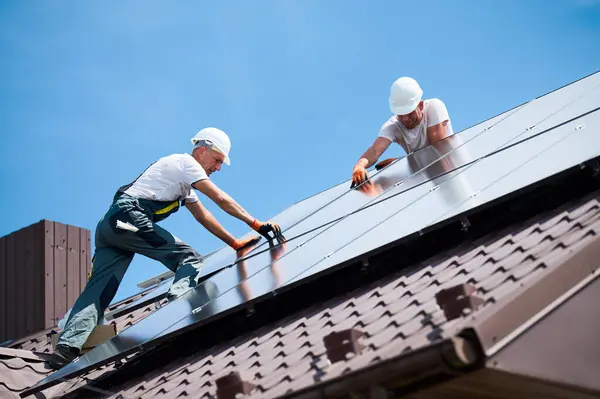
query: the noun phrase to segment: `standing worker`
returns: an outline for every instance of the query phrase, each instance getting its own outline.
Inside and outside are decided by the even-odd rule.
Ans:
[[[227,232],[208,210],[202,205],[193,189],[200,191],[227,213],[245,222],[254,230],[269,240],[282,237],[280,228],[277,224],[259,222],[208,178],[212,173],[221,169],[222,162],[230,166],[229,153],[231,145],[228,135],[217,128],[206,128],[201,130],[192,138],[193,150],[191,154],[174,154],[161,158],[151,165],[133,182],[119,188],[108,211],[98,223],[95,234],[95,251],[90,279],[74,305],[48,365],[57,370],[79,356],[82,347],[113,298],[128,267],[137,253],[159,261],[176,274],[168,294],[169,300],[173,300],[196,286],[203,266],[203,260],[200,254],[156,223],[177,212],[180,206],[185,206],[200,224],[236,251],[242,250],[258,242],[259,236],[254,236],[243,240],[237,239]]]
[[[353,168],[352,187],[359,185],[368,179],[368,175],[366,169],[373,165],[386,150],[392,142],[398,143],[409,154],[453,134],[449,116],[445,104],[438,98],[422,100],[423,92],[416,80],[409,77],[401,77],[392,84],[389,97],[389,107],[393,115],[383,125],[378,136],[373,143],[362,155]],[[381,169],[389,164],[397,158],[389,158],[376,165],[376,169]]]

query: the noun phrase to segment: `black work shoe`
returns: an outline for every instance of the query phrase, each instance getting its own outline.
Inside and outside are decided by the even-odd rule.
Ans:
[[[80,353],[79,349],[60,344],[56,346],[54,352],[51,357],[46,363],[49,368],[56,370],[58,370],[78,357]]]

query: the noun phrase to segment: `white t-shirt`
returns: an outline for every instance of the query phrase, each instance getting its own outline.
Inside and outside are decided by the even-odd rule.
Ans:
[[[430,144],[427,138],[427,128],[442,122],[448,119],[447,130],[447,136],[453,135],[453,132],[448,112],[446,106],[441,100],[435,98],[433,99],[424,100],[423,118],[419,124],[412,129],[408,129],[397,119],[396,115],[389,118],[383,125],[380,130],[379,137],[383,137],[399,144],[405,143],[407,152],[411,153]]]
[[[160,159],[145,170],[125,192],[127,194],[134,197],[152,200],[165,201],[185,200],[187,202],[192,203],[199,200],[192,186],[193,183],[201,180],[208,179],[208,176],[200,164],[190,154],[173,154]]]

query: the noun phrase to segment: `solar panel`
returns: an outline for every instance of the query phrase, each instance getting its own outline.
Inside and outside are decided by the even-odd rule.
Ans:
[[[600,83],[600,72],[583,78],[564,87],[546,94],[494,117],[487,121],[467,129],[460,133],[464,140],[468,141],[483,129],[502,120],[502,131],[515,132],[528,128],[528,132],[522,135],[519,139],[525,139],[539,132],[591,110],[597,107],[600,95],[596,88]],[[487,136],[487,140],[494,140],[494,136]]]
[[[306,199],[281,212],[273,218],[285,230],[332,200],[341,195],[347,190],[345,182],[329,189],[318,195]],[[152,292],[133,302],[123,307],[107,313],[104,318],[107,320],[111,320],[141,308],[155,302],[160,301],[166,297],[169,289],[174,278],[173,277],[163,281],[159,287],[155,288]],[[203,279],[211,275],[216,272],[220,271],[223,267],[231,266],[237,259],[228,247],[223,247],[204,257],[206,265],[203,271]],[[268,244],[264,242],[254,248],[244,256],[251,257],[253,253],[256,253],[268,248]],[[207,262],[210,256],[215,258],[211,262]],[[249,232],[247,235],[257,234],[254,232]]]
[[[310,240],[300,249],[278,259],[273,250],[268,256],[262,255],[214,277],[200,303],[211,295],[219,298],[200,308],[182,301],[169,314],[170,321],[177,320],[174,311],[180,312],[181,320],[158,333],[156,329],[140,327],[139,331],[145,333],[148,341],[188,328],[194,324],[235,307],[243,306],[249,300],[275,291],[284,284],[294,282],[370,252],[386,244],[429,227],[449,214],[458,215],[461,207],[470,207],[491,201],[581,162],[600,155],[600,143],[593,129],[585,129],[584,124],[600,124],[600,112],[596,112],[585,117],[523,143],[523,147],[515,146],[443,177],[443,181],[421,186],[404,193],[385,205],[381,203],[348,217],[335,226],[323,232],[318,240]],[[549,168],[544,167],[550,160],[559,157],[559,161]],[[558,156],[570,148],[577,148],[581,151],[571,151],[568,156]],[[254,276],[239,285],[241,275]],[[505,169],[497,168],[497,164],[513,166]],[[589,145],[576,145],[583,141]]]
[[[385,206],[381,204],[367,209],[345,220],[337,226],[323,234],[319,241],[328,243],[328,248],[335,247],[335,251],[316,261],[312,267],[295,278],[302,278],[359,256],[408,235],[422,233],[437,223],[447,220],[541,180],[600,155],[600,138],[595,130],[586,126],[600,126],[600,110],[515,146],[444,176],[439,180],[410,191],[412,195],[402,195]],[[341,230],[345,233],[345,242],[335,241],[335,237]],[[320,255],[324,252],[319,251],[317,245],[309,248],[309,253]]]
[[[165,298],[172,282],[174,278],[172,277],[161,282],[160,285],[147,294],[135,301],[112,311],[105,313],[105,320],[109,321],[153,303],[160,301]]]
[[[523,139],[531,137],[547,128],[551,128],[550,122],[559,123],[577,116],[581,113],[587,112],[600,102],[600,91],[592,90],[600,84],[600,72],[560,89],[560,96],[556,91],[517,107],[460,133],[459,137],[463,140],[462,146],[454,142],[425,148],[408,157],[409,164],[403,162],[392,165],[380,179],[379,184],[384,191],[401,181],[405,190],[429,180],[437,176],[487,154],[491,151],[501,149],[514,143],[502,134],[483,134],[486,130],[502,122],[502,132],[513,132],[513,137]],[[288,238],[317,234],[314,230],[332,222],[372,200],[357,192],[348,190],[347,181],[296,204],[271,219],[280,224]],[[235,254],[226,247],[216,253],[216,260],[206,266],[206,273],[212,273],[218,268],[234,264],[237,260]],[[446,156],[446,161],[428,167],[436,153],[438,157]],[[269,247],[263,242],[252,251],[248,256],[261,252]],[[389,192],[378,198],[375,202],[387,198],[395,192]],[[470,142],[468,150],[464,144]],[[248,236],[256,233],[249,231]]]
[[[213,276],[192,292],[163,308],[41,381],[26,392],[32,393],[138,350],[156,345],[159,341],[209,322],[260,298],[273,294],[318,273],[339,267],[349,260],[371,255],[381,247],[431,228],[437,223],[462,214],[582,162],[600,155],[600,139],[589,126],[600,126],[600,94],[598,89],[600,73],[583,81],[526,104],[460,134],[419,151],[389,166],[372,177],[374,192],[369,196],[358,190],[348,191],[348,181],[305,201],[303,207],[292,206],[279,215],[287,237],[292,238],[286,245],[270,248],[265,244],[251,256],[236,264],[234,252],[225,250],[207,262],[207,270],[219,270],[225,265],[232,265]]]
[[[149,293],[143,296],[137,300],[126,305],[106,313],[104,314],[105,320],[109,321],[129,313],[153,303],[160,301],[167,297],[167,293],[175,277],[170,277],[161,281],[158,287],[156,287]],[[208,260],[213,255],[222,249],[218,249],[208,254],[203,256],[204,261]],[[204,270],[204,276],[211,276],[214,272]]]

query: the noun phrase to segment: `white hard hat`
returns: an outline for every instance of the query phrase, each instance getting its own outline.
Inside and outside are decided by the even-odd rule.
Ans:
[[[229,138],[227,134],[221,130],[216,128],[211,127],[207,127],[199,131],[191,140],[192,143],[195,147],[198,142],[202,141],[206,141],[208,145],[212,145],[214,149],[224,155],[224,163],[230,166],[230,160],[228,155],[231,147],[231,143]]]
[[[417,107],[421,100],[423,92],[416,80],[409,77],[401,77],[394,82],[390,88],[389,105],[391,112],[396,115],[405,115],[414,111]]]

